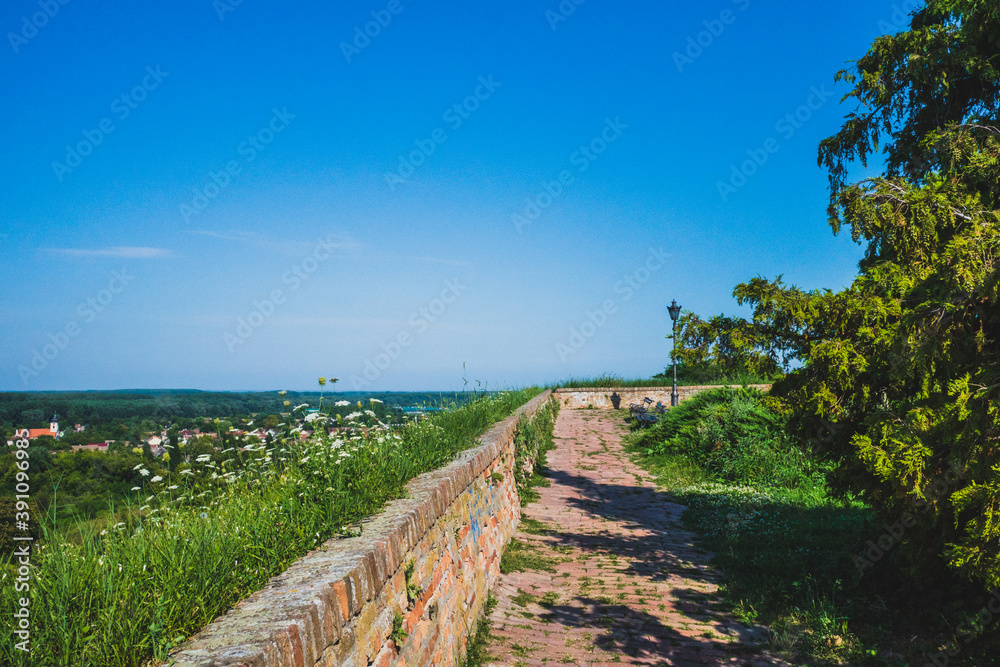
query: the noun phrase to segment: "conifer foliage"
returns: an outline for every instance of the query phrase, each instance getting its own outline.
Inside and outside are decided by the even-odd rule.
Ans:
[[[755,309],[755,318],[785,324],[768,329],[769,343],[803,362],[774,387],[792,409],[791,426],[836,468],[831,480],[838,491],[860,493],[890,521],[919,504],[928,510],[902,540],[911,565],[917,570],[946,564],[965,577],[992,587],[1000,586],[1000,188],[1000,3],[995,0],[930,0],[913,14],[909,31],[877,38],[863,57],[836,77],[854,86],[844,100],[857,102],[838,133],[820,143],[818,162],[828,170],[831,189],[829,216],[835,234],[845,227],[866,250],[855,281],[844,291],[805,291],[761,278],[737,286],[734,296]],[[851,168],[877,160],[885,161],[881,176],[851,182]]]

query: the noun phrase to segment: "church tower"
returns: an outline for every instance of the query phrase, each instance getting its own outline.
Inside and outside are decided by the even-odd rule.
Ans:
[[[58,420],[58,413],[54,414],[50,423],[50,427],[49,428],[54,438],[58,436],[59,431]]]

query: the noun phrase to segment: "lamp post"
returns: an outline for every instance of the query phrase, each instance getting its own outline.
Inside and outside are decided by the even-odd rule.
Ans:
[[[673,323],[673,344],[672,355],[673,377],[673,385],[671,397],[671,406],[676,407],[679,402],[679,397],[677,387],[676,347],[677,331],[677,322],[682,308],[673,300],[671,305],[667,308]]]

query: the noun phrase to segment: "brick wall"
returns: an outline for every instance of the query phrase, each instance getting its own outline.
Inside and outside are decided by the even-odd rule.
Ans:
[[[654,405],[658,401],[669,407],[671,399],[672,387],[650,387],[644,388],[628,387],[626,388],[561,388],[555,390],[555,397],[562,407],[570,409],[585,409],[589,407],[600,409],[612,409],[611,395],[616,392],[621,398],[620,409],[627,409],[630,403],[640,403],[646,397],[652,399]],[[678,386],[678,393],[680,402],[705,390],[718,388],[718,386]],[[770,385],[749,385],[764,392],[770,389]]]
[[[417,477],[407,485],[408,497],[388,504],[384,511],[365,524],[361,537],[330,539],[319,549],[296,561],[291,567],[170,654],[175,667],[331,667],[455,665],[463,661],[469,636],[474,633],[489,591],[499,575],[499,557],[520,521],[520,505],[513,479],[514,451],[513,440],[520,415],[532,416],[552,395],[546,391],[480,438],[481,446],[465,452],[450,465]],[[402,629],[408,636],[398,644],[390,638],[396,614],[403,615]],[[415,568],[409,583],[421,590],[412,602],[407,594],[406,567],[412,560]],[[502,473],[502,482],[491,477],[494,472]]]

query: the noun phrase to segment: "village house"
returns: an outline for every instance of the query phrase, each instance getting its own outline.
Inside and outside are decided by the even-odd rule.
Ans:
[[[72,446],[72,451],[92,451],[107,452],[111,441],[105,441],[107,442]]]
[[[57,439],[61,436],[58,423],[58,415],[54,415],[48,428],[29,429],[17,428],[15,432],[20,433],[24,431],[28,431],[28,439],[32,440],[42,436],[48,436]]]

